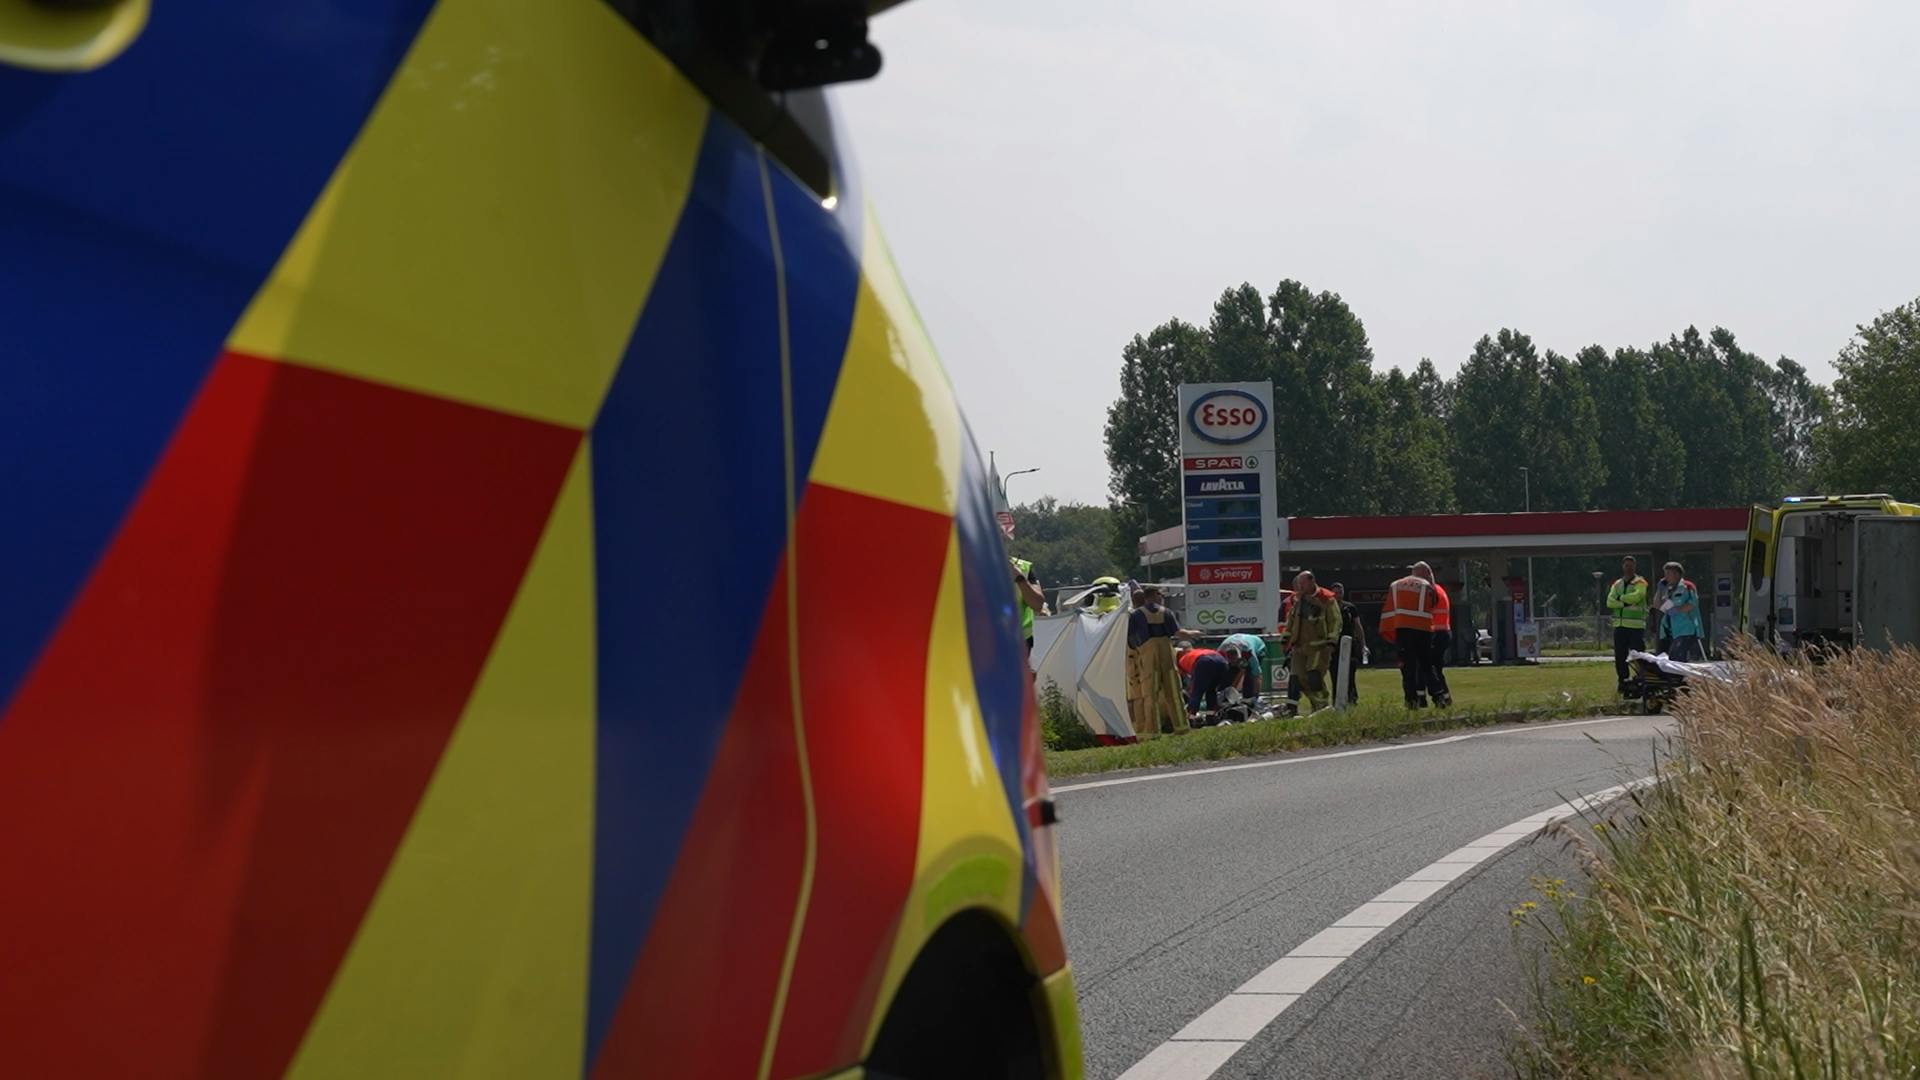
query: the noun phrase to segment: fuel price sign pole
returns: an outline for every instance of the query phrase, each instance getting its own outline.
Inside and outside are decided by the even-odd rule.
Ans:
[[[1191,623],[1205,634],[1259,633],[1273,626],[1278,614],[1279,576],[1276,493],[1273,488],[1272,386],[1266,382],[1180,385],[1177,391],[1181,426],[1183,525],[1186,557],[1187,609]]]

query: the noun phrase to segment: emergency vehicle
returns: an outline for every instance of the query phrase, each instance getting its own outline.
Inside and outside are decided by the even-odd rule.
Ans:
[[[1892,644],[1920,644],[1920,505],[1900,502],[1885,494],[1786,497],[1775,505],[1754,506],[1750,513],[1743,586],[1736,589],[1737,613],[1735,625],[1759,640],[1772,642],[1784,649],[1822,645],[1883,647]]]
[[[861,189],[823,84],[872,74],[880,62],[859,0],[247,0],[0,0],[0,668],[0,1076],[1076,1077],[1080,1070],[1074,997],[1062,941],[1052,815],[1014,601],[982,463]],[[860,582],[887,581],[885,604],[859,604]]]

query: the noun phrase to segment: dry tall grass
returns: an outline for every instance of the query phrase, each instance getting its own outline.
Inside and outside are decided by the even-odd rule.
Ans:
[[[1920,1077],[1920,650],[1862,652],[1817,665],[1749,652],[1734,685],[1694,682],[1675,709],[1682,729],[1661,782],[1615,813],[1621,821],[1566,832],[1582,856],[1586,879],[1573,893],[1546,882],[1546,905],[1517,913],[1552,939],[1534,1035],[1516,1049],[1518,1069],[1533,1076]]]

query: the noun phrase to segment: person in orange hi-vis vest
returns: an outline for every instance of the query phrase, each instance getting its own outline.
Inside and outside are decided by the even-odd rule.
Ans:
[[[1411,572],[1390,584],[1379,625],[1381,637],[1395,646],[1400,659],[1403,694],[1408,708],[1424,708],[1427,703],[1434,619],[1434,586],[1428,579]]]
[[[1435,706],[1446,707],[1451,705],[1450,690],[1444,674],[1445,663],[1451,643],[1451,623],[1450,600],[1444,588],[1434,578],[1429,563],[1422,561],[1413,565],[1412,574],[1430,583],[1433,595],[1432,611],[1433,615],[1426,669],[1426,688]]]

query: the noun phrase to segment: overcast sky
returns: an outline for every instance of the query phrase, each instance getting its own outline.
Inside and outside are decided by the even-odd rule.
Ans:
[[[1342,295],[1365,322],[1380,370],[1428,357],[1451,374],[1480,335],[1513,325],[1554,350],[1648,343],[1691,325],[1724,325],[1762,357],[1793,356],[1824,381],[1855,325],[1920,293],[1920,3],[1571,0],[1488,3],[1226,0],[914,0],[873,23],[887,68],[876,81],[839,90],[868,192],[982,446],[1006,469],[1042,467],[1009,485],[1016,503],[1044,494],[1102,503],[1107,496],[1102,427],[1125,341],[1174,315],[1203,324],[1222,289],[1249,280],[1265,292],[1288,276]]]

